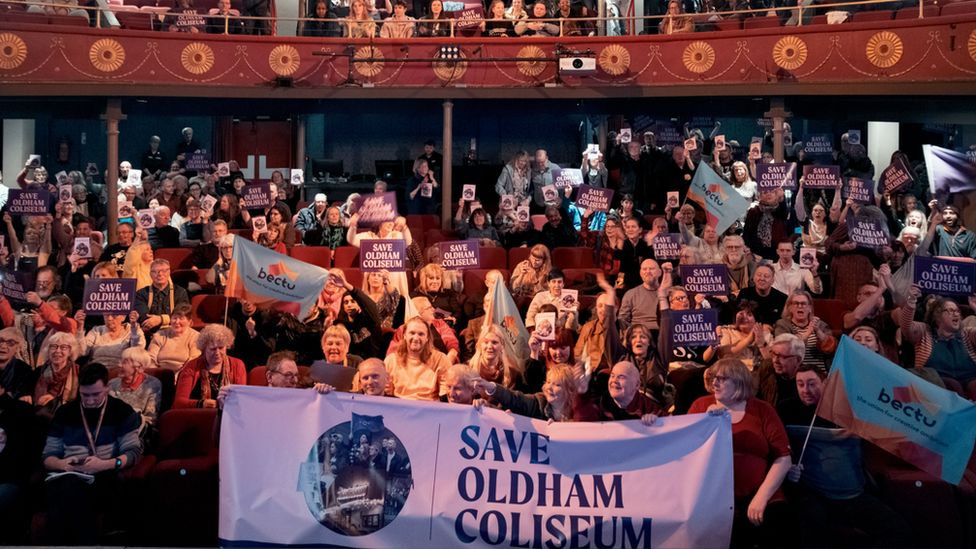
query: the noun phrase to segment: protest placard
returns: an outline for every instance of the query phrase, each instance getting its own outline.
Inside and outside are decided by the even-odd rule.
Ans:
[[[859,130],[852,129],[847,131],[848,137],[848,144],[853,145],[861,145],[861,131]]]
[[[481,6],[472,6],[458,11],[454,12],[456,17],[456,29],[463,30],[477,29],[484,21],[484,8]]]
[[[803,168],[803,184],[805,189],[836,189],[838,185],[841,181],[840,170],[839,166],[831,165],[824,166],[816,165],[805,165]]]
[[[447,241],[438,243],[438,247],[441,267],[447,270],[453,270],[473,268],[479,268],[480,264],[480,250],[478,240],[465,240],[463,241]]]
[[[833,136],[830,134],[813,134],[808,136],[804,146],[804,150],[806,155],[813,158],[822,159],[832,157],[833,151]]]
[[[770,191],[778,188],[789,189],[796,189],[796,162],[786,162],[784,163],[761,163],[756,165],[756,180],[759,191]]]
[[[847,219],[848,232],[850,240],[855,243],[858,247],[876,249],[889,245],[889,235],[886,224],[879,220],[873,219],[858,218],[851,213]]]
[[[132,201],[120,201],[118,204],[118,219],[126,219],[135,218],[136,214]],[[157,203],[153,210],[159,207]]]
[[[499,210],[510,211],[515,209],[515,203],[514,196],[510,194],[505,194],[500,196],[499,206]]]
[[[799,259],[799,266],[803,269],[812,269],[816,262],[817,248],[805,247],[801,247]]]
[[[299,187],[304,184],[304,171],[305,170],[301,169],[294,168],[290,170],[290,181],[292,186]]]
[[[612,189],[592,187],[587,185],[580,185],[577,197],[577,206],[582,209],[586,209],[592,211],[605,212],[609,211],[614,192]]]
[[[385,270],[392,272],[401,272],[406,270],[406,242],[401,239],[369,239],[360,241],[360,269],[364,272],[372,272]]]
[[[680,197],[680,193],[677,191],[667,191],[667,208],[671,209],[675,209],[679,208]]]
[[[222,178],[226,178],[230,176],[230,162],[222,162],[217,164],[217,175]]]
[[[10,189],[8,192],[7,211],[12,214],[31,215],[43,215],[49,213],[49,204],[50,196],[49,191],[45,190]]]
[[[653,244],[654,258],[657,260],[675,260],[679,258],[681,246],[681,241],[680,234],[674,233],[668,234],[659,234],[654,237]]]
[[[626,144],[632,142],[632,132],[631,128],[622,128],[620,131],[620,139],[621,143]]]
[[[58,187],[59,197],[59,202],[69,202],[73,200],[73,189],[71,185],[62,185]]]
[[[718,342],[718,309],[693,309],[691,310],[671,310],[670,341],[676,347],[691,347],[712,345]]]
[[[542,187],[543,199],[545,203],[550,204],[559,203],[559,193],[554,185],[546,185]]]
[[[143,210],[138,210],[136,219],[139,226],[146,229],[152,228],[155,224],[154,211],[153,209],[141,209]]]
[[[211,165],[211,158],[209,153],[203,152],[195,152],[185,154],[185,166],[187,170],[196,171],[205,171],[210,169]]]
[[[85,283],[82,308],[87,315],[128,315],[134,308],[134,302],[136,290],[136,280],[129,278],[117,278],[103,279],[90,278]]]
[[[846,183],[842,190],[842,198],[846,200],[849,197],[861,204],[870,204],[874,203],[874,184],[873,180],[854,177],[848,177]]]
[[[583,184],[583,175],[581,169],[575,168],[560,168],[558,169],[553,169],[553,183],[556,188],[562,189],[568,187],[578,187]]]
[[[914,183],[914,174],[910,167],[906,165],[903,159],[899,157],[886,168],[881,174],[879,180],[879,187],[883,194],[893,194]]]
[[[470,202],[474,200],[476,195],[476,185],[466,184],[462,186],[462,199],[465,201]]]
[[[698,265],[680,265],[679,270],[683,284],[687,291],[695,294],[716,295],[727,295],[729,291],[729,279],[727,267],[723,264],[702,264]]]
[[[974,282],[976,282],[976,263],[959,261],[937,257],[929,257],[916,255],[914,259],[914,283],[920,286],[923,291],[930,294],[943,295],[971,296],[974,292]]]
[[[697,150],[697,140],[693,137],[684,140],[684,148],[686,152],[692,152]]]
[[[395,192],[389,192],[381,194],[372,194],[360,196],[356,201],[354,213],[358,216],[358,226],[362,227],[375,226],[386,221],[392,221],[397,217],[396,198]]]
[[[533,335],[540,340],[545,341],[553,341],[555,338],[556,318],[557,314],[553,312],[546,313],[537,313],[535,317],[535,327]]]
[[[250,210],[262,209],[270,207],[273,203],[270,192],[270,183],[258,183],[245,186],[242,191],[242,197],[244,201],[244,208]]]
[[[516,218],[518,222],[522,222],[527,223],[530,221],[530,212],[528,206],[519,206],[516,210]]]
[[[92,258],[91,239],[90,237],[75,237],[72,250],[72,254],[80,258]]]
[[[579,301],[578,297],[579,291],[575,289],[562,289],[557,308],[562,311],[576,311],[579,305]]]
[[[255,234],[263,234],[268,232],[267,217],[265,216],[255,216],[251,218],[252,228]]]
[[[68,181],[68,175],[66,171],[62,170],[55,174],[55,179],[58,185],[65,185]]]

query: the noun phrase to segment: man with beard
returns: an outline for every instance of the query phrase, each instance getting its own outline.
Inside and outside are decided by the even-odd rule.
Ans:
[[[641,263],[640,270],[641,284],[629,290],[624,294],[621,304],[619,318],[620,327],[623,331],[632,324],[641,324],[653,330],[658,330],[659,326],[657,317],[658,301],[658,289],[662,272],[657,262],[652,259],[646,259]]]
[[[728,269],[731,285],[730,292],[733,296],[737,296],[741,290],[750,286],[751,279],[756,267],[756,263],[751,256],[747,255],[743,238],[737,235],[729,235],[723,239],[722,246],[724,251],[723,256],[723,261]]]
[[[747,211],[745,220],[743,233],[746,244],[755,256],[774,261],[777,257],[775,248],[777,243],[790,238],[794,233],[796,221],[786,203],[783,189],[760,191],[758,203]]]
[[[448,357],[433,347],[428,325],[419,316],[408,320],[405,326],[404,338],[397,347],[396,352],[387,356],[384,362],[388,370],[393,395],[402,398],[416,400],[438,400],[440,396],[447,394],[446,372],[450,365]]]
[[[960,209],[956,206],[949,204],[939,208],[938,202],[934,200],[928,205],[933,212],[930,221],[928,235],[926,240],[931,242],[930,252],[935,256],[976,258],[976,234],[963,227],[960,217]]]

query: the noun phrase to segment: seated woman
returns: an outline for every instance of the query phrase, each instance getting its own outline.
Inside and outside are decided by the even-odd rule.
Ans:
[[[266,232],[259,234],[255,230],[254,235],[254,241],[262,246],[284,255],[288,254],[283,239],[283,234],[279,225],[268,224]]]
[[[321,348],[324,359],[327,363],[356,368],[364,359],[357,355],[349,353],[351,337],[347,329],[341,325],[335,324],[326,329],[321,339]]]
[[[348,245],[347,236],[347,227],[343,225],[340,208],[337,206],[329,206],[326,212],[327,220],[327,224],[322,229],[320,245],[328,247],[334,251],[338,247]]]
[[[285,248],[289,249],[294,246],[296,239],[296,233],[289,217],[287,217],[289,213],[284,203],[276,203],[268,213],[268,225],[269,229],[273,226],[279,230],[280,238],[284,244]]]
[[[471,239],[478,240],[480,246],[501,246],[501,239],[495,227],[491,224],[486,211],[482,208],[478,208],[471,212],[469,216],[464,216],[465,200],[461,198],[455,219],[455,226],[462,239],[466,240]]]
[[[512,37],[516,36],[513,23],[511,19],[505,17],[505,5],[503,0],[493,0],[488,11],[488,16],[482,25],[482,35],[492,37]]]
[[[375,303],[362,291],[343,280],[345,291],[341,299],[340,310],[334,324],[341,325],[347,329],[351,337],[350,352],[365,358],[382,357],[382,333],[381,320]]]
[[[450,288],[444,287],[444,272],[442,267],[435,263],[429,263],[422,268],[418,274],[418,285],[412,294],[416,297],[424,297],[428,299],[435,309],[441,309],[451,316],[443,319],[453,326],[466,326],[467,320],[465,309],[465,299],[464,295]]]
[[[537,1],[532,7],[532,12],[531,16],[518,22],[515,26],[515,31],[518,36],[531,36],[552,37],[560,35],[560,26],[548,20],[548,9],[546,3],[542,1]]]
[[[493,324],[488,326],[477,342],[475,354],[469,362],[470,366],[478,371],[481,378],[487,381],[492,382],[510,389],[531,393],[537,392],[541,387],[542,372],[537,370],[535,378],[530,385],[525,367],[518,358],[510,340],[503,328],[497,325]]]
[[[713,394],[695,400],[688,413],[725,412],[731,414],[732,428],[734,499],[734,515],[731,546],[736,547],[752,547],[758,542],[762,546],[781,546],[789,542],[787,505],[781,487],[791,465],[789,441],[784,426],[771,405],[755,397],[756,383],[752,374],[740,360],[721,359],[707,370],[706,385]]]
[[[232,345],[234,338],[233,334],[227,327],[217,324],[209,324],[201,330],[197,343],[198,357],[187,361],[178,374],[173,408],[215,408],[217,404],[216,397],[222,387],[233,384],[244,385],[247,381],[247,375],[243,362],[227,355],[227,348]]]
[[[451,30],[452,20],[443,10],[443,4],[441,0],[431,0],[429,7],[429,13],[418,21],[418,35],[424,37],[446,37],[451,35]]]
[[[549,249],[545,245],[538,244],[531,248],[529,257],[516,265],[512,272],[510,283],[511,294],[517,304],[528,303],[538,293],[548,289],[547,282],[549,273],[552,267]]]
[[[610,297],[605,291],[597,297],[595,305],[595,315],[581,327],[572,356],[577,357],[587,371],[609,371],[612,365],[606,352],[605,343],[607,339],[606,332],[610,323],[616,323],[615,317],[607,317],[607,305],[611,305],[614,311],[618,305],[615,297]]]
[[[503,385],[482,379],[478,381],[478,389],[482,396],[504,409],[516,414],[542,420],[561,421],[573,421],[573,412],[577,402],[579,383],[572,367],[561,363],[551,368],[546,372],[545,381],[540,392],[526,393],[507,388]]]
[[[314,13],[310,15],[315,19],[303,21],[302,36],[321,37],[338,37],[342,35],[339,23],[336,20],[335,14],[328,10],[329,3],[325,0],[318,0],[315,4]]]
[[[228,229],[245,229],[246,225],[243,219],[238,199],[233,194],[229,193],[221,196],[218,202],[218,206],[212,216],[213,220],[221,219],[226,222]]]
[[[786,333],[791,333],[799,337],[806,344],[806,352],[802,362],[816,367],[823,371],[829,370],[830,359],[837,347],[837,339],[833,336],[830,326],[814,315],[813,300],[809,292],[799,290],[790,294],[783,309],[783,318],[776,322],[774,329],[774,336]]]
[[[130,405],[142,417],[142,424],[140,430],[140,438],[147,442],[151,434],[155,429],[160,411],[162,395],[162,385],[158,379],[145,373],[145,369],[152,366],[151,358],[146,350],[140,347],[131,347],[122,351],[119,366],[119,376],[110,380],[108,386],[110,395],[123,401]]]
[[[145,349],[146,344],[145,337],[138,322],[138,311],[130,311],[127,325],[123,315],[103,315],[103,326],[95,326],[85,334],[79,329],[77,333],[79,348],[79,357],[84,357],[86,362],[96,362],[105,365],[111,373],[118,367],[124,350],[135,347]],[[75,315],[75,319],[79,326],[84,326],[86,313],[80,309]]]
[[[365,0],[353,0],[350,6],[349,16],[343,21],[346,28],[345,36],[348,38],[372,38],[376,36],[376,30],[377,26],[375,21],[369,14],[367,9]]]
[[[369,272],[363,280],[363,292],[376,304],[381,326],[384,330],[391,330],[395,324],[400,325],[403,319],[405,306],[405,302],[399,291],[390,285],[390,272],[385,271]]]
[[[170,327],[159,330],[152,338],[149,344],[148,351],[155,367],[176,371],[180,370],[185,363],[198,357],[200,353],[197,345],[199,332],[190,327],[191,306],[185,304],[175,305],[171,314]]]
[[[685,15],[680,0],[670,0],[668,4],[667,13],[665,17],[661,20],[658,26],[659,34],[666,35],[694,32],[694,20],[689,16]]]
[[[44,342],[47,351],[40,353],[47,358],[39,368],[33,394],[33,401],[38,410],[38,414],[50,419],[60,406],[77,398],[78,382],[78,367],[76,362],[78,355],[78,344],[74,335],[63,332],[54,332]]]
[[[233,247],[236,236],[232,234],[225,234],[217,244],[219,255],[217,260],[205,275],[206,281],[214,286],[214,293],[218,295],[223,294],[226,284],[230,268],[233,252]]]
[[[557,327],[553,339],[548,341],[542,341],[535,335],[531,335],[528,342],[530,358],[525,368],[528,376],[536,378],[538,382],[542,383],[542,373],[555,366],[561,364],[576,368],[578,367],[581,374],[583,370],[582,365],[577,362],[575,355],[574,343],[576,339],[574,331]]]

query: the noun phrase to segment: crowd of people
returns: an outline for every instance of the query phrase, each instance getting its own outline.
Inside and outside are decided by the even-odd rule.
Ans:
[[[142,159],[120,165],[120,216],[114,244],[105,236],[107,197],[97,172],[70,170],[55,182],[42,165],[30,161],[16,179],[21,188],[51,190],[49,214],[4,216],[4,278],[28,277],[32,284],[21,300],[6,291],[0,301],[0,516],[10,524],[0,530],[6,542],[22,540],[27,524],[22,505],[32,472],[66,473],[47,482],[48,526],[62,542],[95,544],[97,522],[73,511],[97,507],[154,438],[162,409],[162,383],[152,372],[175,372],[175,408],[218,408],[231,385],[247,384],[248,372],[263,365],[269,386],[313,386],[297,368],[318,361],[357,369],[353,390],[370,395],[496,407],[538,419],[557,421],[642,420],[651,430],[661,416],[704,412],[732,415],[735,481],[734,546],[796,544],[796,527],[816,546],[831,545],[829,522],[852,524],[883,546],[912,543],[903,520],[871,494],[861,473],[860,453],[843,462],[798,464],[784,425],[811,425],[841,333],[965,398],[976,398],[976,316],[976,295],[963,302],[927,294],[897,276],[912,256],[932,255],[976,259],[976,237],[962,225],[958,197],[929,197],[921,166],[909,162],[920,183],[863,205],[830,189],[759,190],[755,181],[756,165],[773,160],[770,154],[716,141],[718,125],[709,134],[686,126],[689,143],[661,149],[650,131],[627,143],[626,132],[610,133],[606,150],[584,153],[579,165],[587,185],[615,189],[613,208],[599,213],[579,206],[573,186],[548,194],[557,167],[543,150],[515,153],[492,188],[477,189],[480,196],[498,195],[499,208],[486,209],[478,198],[458,201],[455,238],[478,240],[483,247],[525,248],[528,258],[504,270],[487,271],[483,288],[465,288],[462,273],[441,267],[436,246],[425,248],[404,216],[364,231],[357,228],[356,197],[332,204],[323,193],[300,205],[301,191],[277,171],[270,181],[271,206],[248,210],[243,194],[249,183],[235,161],[225,170],[187,170],[186,157],[202,148],[187,127],[169,163],[155,135]],[[334,268],[311,313],[235,299],[222,322],[194,330],[190,294],[223,293],[240,234],[282,253],[299,246],[356,247],[366,238],[404,239],[407,249],[405,270],[370,272],[357,287],[342,268]],[[740,219],[720,234],[688,195],[689,185],[704,162],[751,205]],[[81,303],[86,279],[136,279],[135,303],[128,314],[86,316]],[[442,159],[429,141],[402,191],[411,212],[433,212]],[[681,347],[670,340],[671,311],[715,308],[719,313],[718,341],[712,345]],[[591,252],[595,272],[577,285],[579,304],[566,307],[567,264],[555,264],[553,249],[580,246]],[[724,264],[729,274],[728,292],[709,296],[684,287],[679,266]],[[843,135],[830,160],[845,177],[877,175],[863,147]],[[893,236],[885,246],[865,249],[851,239],[847,223],[859,217],[883,219]],[[207,285],[174,283],[172,265],[155,252],[176,247],[192,248],[192,268],[204,272]],[[816,297],[841,299],[848,309],[841,323],[829,323],[819,314]],[[492,314],[495,296],[509,294],[523,318],[499,323]],[[678,234],[678,258],[655,257],[655,240]],[[800,142],[787,152],[800,165],[810,162]],[[518,213],[525,209],[546,215],[542,228]],[[799,249],[815,249],[814,262],[800,266]],[[90,239],[91,254],[79,254],[76,238]],[[378,180],[378,194],[400,187]],[[141,169],[141,185],[130,182],[131,169]],[[151,208],[152,222],[137,219]],[[318,383],[321,394],[334,388]]]

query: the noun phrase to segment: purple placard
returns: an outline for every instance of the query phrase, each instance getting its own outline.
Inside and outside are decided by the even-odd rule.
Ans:
[[[83,296],[83,309],[87,315],[128,315],[134,308],[134,301],[136,290],[136,279],[127,278],[99,279],[91,278],[86,281]]]
[[[406,270],[406,242],[401,239],[369,239],[360,241],[360,269],[364,272],[372,272],[385,270],[392,272],[401,272]]]
[[[8,191],[7,211],[12,214],[41,215],[49,214],[49,206],[50,194],[48,190],[30,190],[12,189]]]
[[[767,191],[779,188],[790,189],[796,189],[796,162],[788,162],[786,163],[773,163],[763,164],[761,163],[756,165],[756,179],[759,191]]]
[[[34,277],[32,274],[11,270],[4,268],[0,268],[0,292],[6,298],[12,302],[20,304],[26,304],[26,293],[34,290]]]
[[[832,157],[833,151],[833,137],[829,134],[813,134],[809,136],[804,144],[804,150],[807,156],[821,158]]]
[[[889,235],[886,224],[879,220],[869,219],[858,219],[850,212],[847,219],[847,227],[850,240],[855,243],[858,247],[874,249],[879,249],[885,246],[889,245]]]
[[[211,158],[209,153],[203,152],[195,152],[185,154],[185,166],[187,170],[198,171],[205,171],[210,169],[211,165]]]
[[[836,189],[838,185],[841,181],[840,170],[839,166],[831,165],[824,166],[812,165],[805,165],[803,168],[803,182],[804,188],[811,189]]]
[[[612,189],[591,187],[587,185],[580,185],[577,197],[577,207],[591,211],[605,212],[609,211],[614,192]]]
[[[578,187],[583,184],[583,177],[581,169],[575,168],[561,168],[553,170],[553,183],[557,188],[562,189],[569,186]]]
[[[363,227],[376,226],[383,222],[392,221],[397,217],[396,196],[394,191],[381,194],[372,194],[360,196],[360,198],[356,200],[354,213],[358,215],[358,220],[357,225]]]
[[[850,177],[842,190],[842,198],[846,200],[849,196],[856,202],[862,204],[870,204],[874,203],[874,185],[873,180],[853,177]]]
[[[948,295],[971,296],[974,292],[974,283],[976,283],[976,263],[916,255],[914,262],[914,283],[920,286],[924,292],[939,295]]]
[[[465,240],[463,241],[450,241],[440,242],[438,246],[440,257],[440,263],[442,268],[450,270],[463,269],[471,268],[476,269],[480,267],[480,253],[479,242],[476,240]]]
[[[479,27],[484,20],[484,8],[481,6],[474,6],[453,13],[456,18],[456,28],[463,30],[471,29]]]
[[[679,258],[681,246],[680,234],[673,233],[667,234],[659,234],[655,236],[653,243],[654,256],[656,260],[675,260]]]
[[[718,326],[718,309],[696,309],[694,310],[670,310],[671,319],[670,334],[670,341],[674,347],[691,347],[712,345],[718,342],[717,330]]]
[[[707,295],[729,295],[729,277],[727,267],[723,264],[704,264],[702,265],[679,265],[683,285],[688,292]]]
[[[272,204],[270,192],[270,183],[256,183],[244,187],[242,191],[242,197],[245,203],[245,207],[247,210],[269,208]]]
[[[883,171],[880,176],[878,185],[884,194],[889,194],[897,192],[914,182],[914,176],[912,171],[906,164],[902,158],[896,158],[896,160]]]

